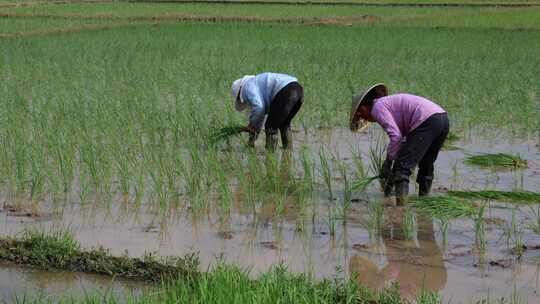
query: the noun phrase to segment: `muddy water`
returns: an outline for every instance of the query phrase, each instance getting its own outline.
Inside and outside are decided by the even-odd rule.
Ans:
[[[95,275],[80,273],[43,271],[25,267],[20,267],[9,264],[0,263],[0,300],[4,303],[9,303],[13,301],[17,298],[21,299],[24,295],[28,295],[54,297],[65,295],[69,293],[76,295],[83,295],[88,292],[96,292],[102,295],[112,294],[122,299],[127,299],[126,297],[136,297],[144,290],[150,287],[145,283],[113,279],[108,276]]]
[[[219,258],[251,268],[255,274],[279,263],[284,263],[293,271],[311,273],[318,278],[357,273],[358,282],[378,290],[397,281],[404,296],[415,298],[422,288],[440,292],[446,301],[460,303],[488,297],[492,299],[517,295],[530,303],[540,303],[540,237],[525,227],[520,237],[527,248],[520,257],[511,251],[513,241],[506,242],[505,227],[510,225],[512,218],[511,206],[503,203],[490,203],[486,215],[486,250],[477,250],[473,221],[469,220],[457,220],[452,222],[446,236],[437,221],[418,216],[408,239],[404,237],[405,209],[385,207],[383,213],[384,228],[380,230],[371,229],[374,217],[367,201],[381,199],[376,184],[367,190],[367,194],[355,194],[345,221],[338,219],[333,236],[328,215],[329,206],[339,203],[342,186],[336,170],[334,184],[337,201],[329,201],[327,192],[322,184],[318,185],[306,216],[300,217],[293,201],[288,201],[283,216],[275,217],[273,208],[261,208],[255,213],[241,207],[240,201],[227,221],[223,222],[212,212],[196,215],[184,209],[167,216],[154,213],[144,204],[138,207],[120,200],[106,208],[88,205],[82,206],[73,198],[48,216],[36,218],[5,212],[0,213],[0,234],[13,235],[27,227],[39,227],[43,229],[60,226],[71,230],[84,247],[103,246],[118,254],[128,253],[136,257],[153,250],[161,255],[182,255],[193,252],[199,252],[203,270]],[[442,151],[437,164],[436,192],[448,189],[489,189],[511,190],[515,188],[539,192],[540,178],[540,152],[536,142],[500,140],[459,140],[452,144],[460,148]],[[383,136],[374,128],[369,133],[355,134],[343,130],[296,132],[296,149],[305,146],[309,147],[315,158],[321,146],[338,158],[352,164],[352,154],[359,151],[366,162],[370,144]],[[518,171],[496,171],[467,167],[462,161],[466,154],[474,152],[500,152],[515,153],[530,161],[530,168]],[[533,220],[532,209],[522,206],[515,214],[517,223],[524,225]],[[411,193],[415,186],[411,182]]]

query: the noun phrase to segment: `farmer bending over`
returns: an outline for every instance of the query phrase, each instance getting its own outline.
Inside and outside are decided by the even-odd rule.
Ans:
[[[249,145],[253,146],[262,127],[266,114],[269,114],[265,124],[266,144],[266,149],[273,151],[277,146],[277,134],[279,128],[283,147],[287,149],[291,148],[292,144],[290,125],[292,120],[300,108],[303,102],[303,88],[294,77],[288,75],[275,73],[265,73],[254,76],[248,75],[234,81],[231,90],[232,95],[235,100],[235,106],[236,110],[241,111],[250,107],[249,123],[243,130],[250,133]]]
[[[388,88],[383,84],[376,84],[360,95],[353,96],[350,116],[350,129],[354,131],[366,126],[370,122],[378,122],[389,136],[390,140],[387,150],[387,157],[384,163],[380,178],[385,181],[384,192],[387,197],[392,194],[392,188],[395,187],[396,204],[401,205],[406,203],[409,187],[409,177],[417,164],[419,169],[416,181],[419,185],[419,196],[425,196],[429,194],[434,176],[434,163],[449,131],[449,121],[446,111],[433,102],[425,98],[409,94],[402,94],[388,95]]]

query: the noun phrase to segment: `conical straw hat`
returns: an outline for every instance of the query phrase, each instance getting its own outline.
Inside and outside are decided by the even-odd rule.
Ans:
[[[355,119],[355,114],[365,98],[367,96],[374,90],[380,87],[383,89],[383,94],[377,97],[382,97],[388,95],[388,89],[386,85],[382,83],[378,83],[373,85],[363,92],[352,97],[352,105],[350,115],[350,127],[351,131],[361,131],[369,125],[369,121],[362,119]]]

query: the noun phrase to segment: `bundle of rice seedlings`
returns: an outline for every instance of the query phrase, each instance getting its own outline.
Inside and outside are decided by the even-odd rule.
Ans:
[[[444,220],[448,220],[460,217],[473,217],[476,211],[475,207],[471,204],[455,197],[447,196],[434,196],[432,197],[420,197],[412,198],[410,201],[411,206],[415,208],[419,212],[437,219]]]
[[[527,161],[522,159],[520,156],[503,153],[490,154],[486,153],[487,154],[481,154],[470,156],[464,161],[467,163],[473,165],[484,167],[495,167],[518,168],[527,168]]]
[[[217,143],[222,141],[227,140],[242,133],[244,128],[242,125],[238,124],[234,124],[234,125],[227,126],[220,128],[216,130],[211,134],[210,139],[211,143]]]
[[[353,190],[362,192],[363,191],[374,181],[380,178],[376,176],[371,176],[373,177],[366,177],[355,180],[352,184],[352,188]]]
[[[468,199],[487,199],[504,201],[511,202],[534,203],[540,203],[540,193],[528,191],[506,191],[487,190],[483,191],[450,191],[447,193],[451,196],[463,198]]]

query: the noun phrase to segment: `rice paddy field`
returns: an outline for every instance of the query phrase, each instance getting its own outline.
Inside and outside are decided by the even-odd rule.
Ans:
[[[540,1],[477,1],[451,0],[292,2],[218,2],[30,1],[0,0],[0,296],[4,302],[31,303],[164,303],[478,303],[540,303]],[[347,130],[351,96],[374,82],[386,82],[392,93],[406,92],[429,97],[449,111],[452,134],[437,161],[433,197],[425,199],[412,198],[406,207],[394,207],[382,194],[376,177],[387,139],[379,125],[356,134]],[[296,76],[304,87],[305,103],[293,123],[294,149],[266,153],[262,137],[253,149],[246,148],[247,134],[216,141],[216,129],[245,123],[246,116],[234,110],[229,85],[240,76],[268,71],[282,72]],[[195,257],[176,278],[161,276],[171,264],[167,257]],[[417,193],[416,184],[410,183],[410,193]]]

